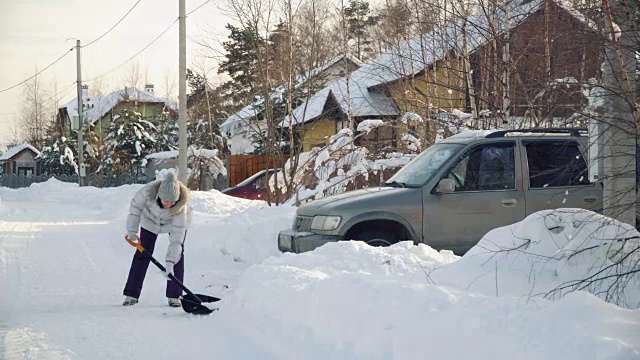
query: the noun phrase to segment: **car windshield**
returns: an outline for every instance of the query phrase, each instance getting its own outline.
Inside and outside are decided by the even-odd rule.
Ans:
[[[238,187],[246,186],[257,178],[263,176],[265,176],[264,175],[266,171],[264,170],[261,171],[255,174],[236,185]]]
[[[450,159],[465,146],[461,144],[441,143],[430,147],[406,165],[384,184],[388,186],[421,187],[434,176],[444,163]]]

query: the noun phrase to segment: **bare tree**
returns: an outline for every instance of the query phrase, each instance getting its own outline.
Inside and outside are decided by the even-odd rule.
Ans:
[[[165,100],[165,104],[169,103],[174,99],[176,84],[176,80],[175,76],[168,70],[170,69],[165,69],[164,73],[163,82],[163,97]]]
[[[130,64],[126,69],[123,80],[126,86],[130,86],[134,89],[139,89],[143,80],[143,75],[141,71],[139,63],[137,61]]]
[[[22,99],[22,107],[20,111],[20,118],[19,133],[21,138],[37,148],[41,148],[44,144],[47,128],[51,122],[51,118],[46,114],[48,113],[46,94],[40,77],[36,76],[24,84]]]

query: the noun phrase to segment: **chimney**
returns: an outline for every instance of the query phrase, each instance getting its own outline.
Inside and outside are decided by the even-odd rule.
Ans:
[[[154,95],[154,85],[150,83],[146,83],[145,86],[144,91],[150,94]]]
[[[82,86],[82,90],[81,92],[83,100],[87,98],[88,96],[88,86],[87,84],[83,84]]]

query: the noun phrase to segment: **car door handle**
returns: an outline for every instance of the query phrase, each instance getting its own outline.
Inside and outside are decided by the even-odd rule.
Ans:
[[[513,207],[517,206],[517,200],[515,199],[503,199],[502,202],[502,206],[505,207]]]
[[[585,198],[584,196],[584,201],[588,203],[592,203],[597,201],[598,199],[598,197],[596,196],[586,196]]]

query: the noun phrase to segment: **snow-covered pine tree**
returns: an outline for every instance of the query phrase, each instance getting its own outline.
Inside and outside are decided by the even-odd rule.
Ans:
[[[142,119],[141,114],[136,112],[125,109],[116,115],[110,127],[109,132],[104,141],[104,157],[102,169],[105,173],[110,174],[122,175],[126,174],[137,175],[142,173],[143,160],[148,154],[152,153],[156,141],[153,136],[157,133],[156,127],[149,121]]]
[[[153,147],[152,152],[159,152],[177,150],[179,142],[179,121],[172,119],[161,119],[153,122],[156,128],[156,132],[154,137],[155,143]]]
[[[101,146],[101,142],[98,136],[95,131],[95,125],[91,124],[84,132],[83,136],[84,144],[84,162],[87,167],[87,174],[94,172],[99,168],[102,162],[102,157],[103,153],[100,148]],[[73,133],[74,135],[72,144],[74,149],[77,148],[77,133],[75,130]]]
[[[193,145],[197,148],[202,149],[208,149],[212,150],[216,149],[220,150],[224,150],[226,145],[225,141],[219,133],[219,127],[215,124],[213,135],[209,131],[209,124],[207,120],[203,119],[200,119],[196,121],[192,121],[188,123],[188,144]]]
[[[65,136],[59,137],[51,136],[46,139],[39,157],[41,164],[43,174],[54,175],[73,175],[78,173],[78,168],[75,156],[76,152],[75,148],[75,144],[71,144]]]

